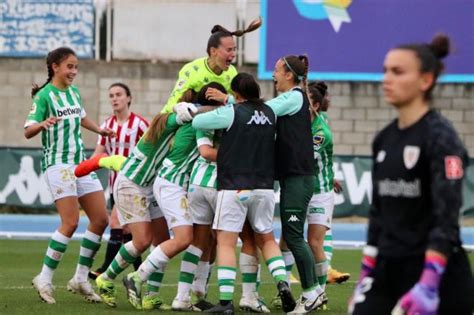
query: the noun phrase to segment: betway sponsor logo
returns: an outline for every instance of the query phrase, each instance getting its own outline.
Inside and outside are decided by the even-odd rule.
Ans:
[[[80,116],[81,110],[81,108],[79,107],[75,107],[73,108],[57,109],[57,117],[74,116]]]
[[[414,181],[406,181],[402,179],[395,180],[385,179],[378,182],[378,190],[380,196],[389,197],[398,197],[415,198],[421,196],[421,183],[419,179],[415,179]]]

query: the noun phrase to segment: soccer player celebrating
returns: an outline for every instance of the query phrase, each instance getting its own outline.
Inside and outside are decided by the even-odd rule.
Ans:
[[[52,277],[66,250],[68,244],[77,227],[79,219],[79,204],[83,207],[90,221],[81,244],[80,253],[75,275],[67,284],[68,290],[81,295],[91,302],[101,302],[100,298],[93,290],[87,279],[87,275],[93,262],[94,256],[100,246],[101,237],[108,223],[105,201],[102,187],[95,173],[82,178],[76,178],[73,173],[77,165],[85,159],[84,146],[81,137],[81,126],[89,130],[105,136],[113,136],[113,131],[109,129],[101,129],[90,119],[86,115],[78,89],[72,83],[78,71],[78,60],[74,51],[66,47],[61,47],[49,52],[46,59],[48,74],[48,79],[42,87],[34,86],[32,90],[33,106],[26,120],[24,133],[27,140],[42,132],[43,157],[41,163],[42,170],[45,174],[46,181],[53,196],[57,210],[61,219],[61,225],[53,234],[49,243],[41,272],[33,280],[33,285],[42,300],[49,304],[54,304]]]
[[[276,127],[276,116],[272,109],[261,101],[259,85],[251,75],[241,72],[230,83],[237,103],[196,117],[193,126],[199,129],[224,129],[217,155],[217,186],[218,192],[216,212],[212,226],[217,232],[218,279],[220,303],[205,312],[216,313],[233,314],[234,310],[232,303],[236,276],[236,264],[235,249],[238,236],[247,217],[256,235],[256,241],[264,256],[268,267],[279,289],[283,310],[287,312],[294,309],[295,303],[288,286],[283,258],[272,232],[274,201],[273,183],[274,179],[274,154]]]
[[[178,79],[168,100],[161,113],[168,113],[172,111],[174,105],[179,102],[183,94],[188,90],[192,90],[198,93],[203,86],[211,82],[215,82],[220,84],[225,87],[226,91],[231,92],[230,85],[232,79],[237,75],[237,71],[232,63],[236,55],[236,44],[233,36],[242,36],[246,33],[251,32],[259,28],[262,22],[260,17],[250,23],[246,30],[239,30],[232,32],[219,25],[215,25],[211,31],[211,36],[209,37],[206,49],[208,56],[196,59],[184,65],[179,72]],[[207,96],[212,99],[224,103],[228,100],[228,95],[216,89],[209,89]]]
[[[373,143],[373,197],[370,212],[367,245],[363,252],[362,268],[359,280],[348,310],[354,314],[436,314],[471,314],[473,310],[473,281],[469,263],[461,243],[459,229],[459,213],[462,202],[462,182],[468,163],[467,152],[450,122],[429,107],[436,80],[444,68],[441,59],[449,54],[449,39],[443,35],[437,35],[430,44],[414,44],[402,45],[390,50],[384,60],[383,92],[385,100],[397,110],[399,116],[377,135]]]
[[[131,111],[130,108],[132,97],[129,87],[123,83],[114,83],[108,88],[109,99],[114,113],[102,123],[101,128],[109,128],[115,132],[116,137],[106,137],[99,135],[98,140],[93,156],[101,155],[105,154],[110,155],[121,155],[127,158],[148,127],[148,123],[145,119]],[[110,238],[107,244],[106,254],[103,264],[96,270],[89,273],[90,278],[94,279],[101,273],[105,271],[116,255],[122,244],[131,240],[131,235],[125,225],[125,234],[118,221],[117,212],[113,197],[113,188],[115,180],[117,176],[117,172],[110,170],[108,183],[111,194],[110,196],[112,211],[110,218]],[[134,264],[137,268],[140,264],[141,260],[137,259]]]

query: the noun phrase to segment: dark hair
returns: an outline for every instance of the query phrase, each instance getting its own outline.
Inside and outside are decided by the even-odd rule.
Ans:
[[[320,87],[318,84],[318,82],[312,82],[308,84],[308,86],[307,93],[308,91],[308,96],[314,104],[315,103],[319,103],[320,105],[318,111],[320,110],[323,104],[324,100],[324,96],[321,92]]]
[[[307,88],[306,87],[306,83],[309,64],[308,56],[304,55],[298,55],[300,56],[292,55],[288,55],[281,59],[284,63],[285,71],[293,73],[294,81],[298,85],[301,81],[303,84],[303,89]]]
[[[128,107],[130,107],[131,103],[131,101],[132,97],[131,92],[129,88],[126,84],[119,82],[115,82],[117,83],[114,83],[109,86],[109,90],[114,87],[120,87],[124,89],[126,93],[127,96],[130,97],[130,101],[128,103]]]
[[[308,85],[313,85],[321,94],[323,98],[327,95],[327,93],[328,87],[324,81],[314,81],[316,82],[312,82]]]
[[[51,64],[55,64],[59,65],[62,61],[71,55],[77,56],[71,48],[67,47],[60,47],[49,52],[46,58],[46,63],[48,72],[48,76],[46,82],[41,86],[36,85],[38,84],[33,84],[31,92],[32,99],[36,95],[38,91],[48,84],[52,79],[54,75],[54,72]]]
[[[224,93],[224,94],[228,94],[224,86],[219,83],[215,82],[211,82],[203,86],[199,92],[197,93],[196,100],[197,103],[203,105],[217,106],[222,105],[222,102],[221,102],[214,100],[210,100],[206,98],[206,91],[210,88],[214,88]]]
[[[232,91],[236,92],[244,98],[256,105],[263,105],[263,101],[260,97],[260,88],[254,77],[250,74],[242,72],[236,75],[231,82],[231,87]]]
[[[423,73],[433,73],[434,79],[432,84],[424,94],[424,100],[431,100],[432,96],[432,91],[436,83],[437,79],[444,69],[444,65],[441,59],[445,58],[449,54],[450,48],[450,40],[446,35],[438,34],[432,40],[430,44],[406,44],[396,47],[396,49],[410,50],[414,52],[420,61],[420,71]]]
[[[214,25],[211,31],[211,35],[208,41],[206,50],[209,56],[210,54],[210,49],[219,47],[221,43],[221,38],[230,37],[235,36],[240,37],[247,33],[251,32],[257,29],[261,26],[262,22],[261,17],[256,18],[258,19],[253,20],[245,30],[230,31],[220,25]]]

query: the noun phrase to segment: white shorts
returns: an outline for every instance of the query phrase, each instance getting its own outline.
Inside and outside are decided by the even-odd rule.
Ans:
[[[329,230],[331,227],[331,223],[333,214],[334,206],[334,192],[327,192],[325,193],[317,194],[313,194],[308,206],[308,211],[307,216],[308,224],[316,224],[326,226]]]
[[[207,187],[203,187],[195,185],[191,185],[188,192],[189,207],[194,224],[206,225],[210,225],[212,224],[215,212],[217,199],[217,190],[213,188]]]
[[[218,192],[217,201],[216,212],[213,223],[213,229],[231,232],[241,232],[247,217],[252,228],[256,233],[263,234],[271,232],[273,220],[275,204],[275,197],[273,189],[257,189],[255,190],[222,190]]]
[[[157,201],[160,208],[166,219],[169,229],[179,226],[186,225],[193,225],[193,221],[189,210],[187,197],[184,188],[165,179],[158,177],[156,177],[153,187],[153,193]]]
[[[87,194],[98,191],[104,191],[96,173],[93,172],[86,176],[78,178],[73,174],[77,165],[67,164],[56,164],[58,165],[53,165],[47,168],[45,172],[45,177],[46,181],[55,201],[65,197],[75,196],[79,198]]]
[[[118,220],[122,226],[127,224],[141,222],[151,222],[151,220],[159,218],[163,216],[158,205],[153,196],[153,191],[152,186],[144,187],[137,185],[123,174],[119,173],[116,179],[113,190],[114,199],[117,212]]]

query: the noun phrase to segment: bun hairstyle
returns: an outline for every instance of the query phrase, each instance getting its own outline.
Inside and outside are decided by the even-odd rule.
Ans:
[[[54,75],[54,71],[53,70],[52,65],[55,64],[59,65],[62,61],[71,55],[76,56],[76,53],[71,48],[67,47],[60,47],[49,52],[46,58],[46,63],[47,67],[48,75],[46,82],[41,86],[36,85],[38,84],[33,84],[32,88],[31,93],[32,98],[44,87],[51,81]]]
[[[443,34],[437,34],[429,44],[407,44],[396,47],[398,49],[410,50],[413,51],[420,62],[420,71],[423,73],[433,73],[434,81],[424,95],[425,100],[432,100],[432,91],[439,76],[444,70],[444,66],[442,59],[449,55],[450,49],[450,38]]]
[[[288,55],[281,59],[284,63],[285,70],[292,73],[294,78],[294,83],[298,84],[302,82],[303,83],[303,87],[304,91],[306,88],[307,72],[308,74],[309,62],[307,55]]]
[[[230,31],[220,25],[214,25],[211,31],[211,35],[208,41],[206,52],[210,55],[210,50],[212,47],[217,48],[221,43],[221,38],[230,37],[235,36],[240,37],[247,33],[251,32],[257,29],[261,26],[262,22],[262,18],[258,17],[257,19],[253,20],[245,30]]]

